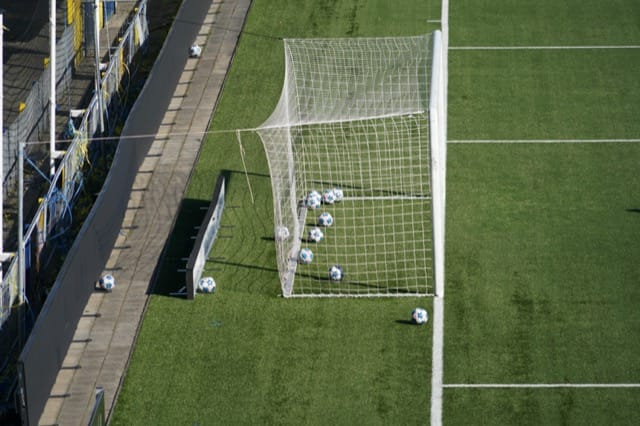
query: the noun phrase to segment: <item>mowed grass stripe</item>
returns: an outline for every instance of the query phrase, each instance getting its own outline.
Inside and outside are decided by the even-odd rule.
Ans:
[[[640,69],[640,51],[603,50],[595,52],[581,51],[451,51],[449,57],[449,140],[573,139],[636,139],[640,134],[640,80],[636,78],[635,70]]]
[[[640,377],[639,346],[635,336],[640,326],[640,317],[635,303],[640,297],[640,272],[636,266],[640,248],[636,237],[640,231],[640,209],[635,191],[640,182],[637,170],[640,146],[636,144],[496,145],[467,145],[450,145],[448,174],[447,261],[447,332],[445,336],[445,376],[448,383],[637,383]],[[456,410],[445,390],[445,418]],[[543,412],[530,411],[532,423],[546,418]],[[585,409],[577,405],[571,410]]]
[[[445,389],[445,422],[453,424],[520,425],[586,425],[599,424],[636,425],[640,419],[637,408],[639,390],[626,388],[614,389],[586,388],[574,389],[561,388],[551,389],[521,388],[523,389]]]
[[[605,2],[598,0],[566,0],[559,2],[552,0],[542,0],[534,2],[523,2],[519,0],[458,0],[451,3],[450,11],[451,33],[450,46],[503,46],[507,45],[526,46],[624,45],[637,45],[640,40],[640,28],[637,24],[637,18],[640,14],[640,3],[634,0],[612,0]]]

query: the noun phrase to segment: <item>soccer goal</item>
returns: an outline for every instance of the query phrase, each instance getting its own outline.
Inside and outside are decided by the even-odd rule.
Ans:
[[[428,35],[409,37],[324,39],[288,39],[284,41],[285,61],[285,81],[280,100],[271,116],[257,130],[265,148],[272,182],[277,260],[282,292],[285,297],[333,297],[422,296],[437,293],[438,280],[444,279],[444,215],[446,144],[444,99],[440,32]]]

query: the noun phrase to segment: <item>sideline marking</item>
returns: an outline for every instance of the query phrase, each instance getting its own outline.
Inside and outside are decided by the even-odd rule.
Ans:
[[[496,139],[494,140],[448,140],[447,144],[489,144],[510,143],[515,144],[519,143],[523,144],[530,143],[534,143],[538,144],[545,143],[552,144],[556,143],[560,144],[565,143],[636,143],[640,142],[640,139],[515,139],[511,140],[507,139],[500,140]]]
[[[586,45],[582,46],[457,46],[449,47],[450,50],[578,50],[601,49],[640,49],[640,45]]]
[[[431,411],[431,425],[434,426],[442,424],[443,377],[443,337],[444,315],[444,298],[436,295],[433,299],[433,337],[432,358]]]
[[[536,384],[443,384],[443,387],[448,388],[640,388],[640,383],[611,383],[607,384],[601,383],[557,383],[541,384]]]
[[[443,388],[443,361],[444,307],[444,290],[445,284],[443,281],[442,290],[442,294],[434,297],[433,302],[433,335],[432,358],[432,374],[431,391],[430,414],[430,426],[442,426]],[[442,0],[441,7],[441,22],[442,42],[444,63],[443,67],[444,75],[444,89],[445,149],[446,147],[446,127],[448,106],[447,105],[448,69],[449,29],[449,0]]]

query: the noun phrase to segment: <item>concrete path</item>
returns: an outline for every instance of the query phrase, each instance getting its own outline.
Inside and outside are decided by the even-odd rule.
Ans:
[[[172,229],[190,175],[216,103],[250,5],[251,0],[213,0],[196,41],[203,47],[202,58],[188,60],[156,138],[136,178],[119,236],[106,267],[117,278],[117,288],[111,293],[96,293],[92,295],[77,327],[76,332],[40,421],[40,425],[86,425],[90,416],[97,386],[104,388],[107,419],[111,414],[132,351],[148,298],[147,292],[166,241]]]

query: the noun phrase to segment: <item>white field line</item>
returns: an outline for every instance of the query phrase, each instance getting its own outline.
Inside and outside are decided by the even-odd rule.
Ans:
[[[506,139],[484,140],[448,140],[447,144],[498,144],[503,143],[510,144],[545,144],[543,143],[551,144],[574,143],[636,143],[640,142],[640,139],[635,139],[630,139],[516,139],[510,140]]]
[[[610,49],[640,49],[640,45],[578,45],[574,46],[452,46],[448,48],[451,50],[592,50],[599,49],[603,50]]]
[[[444,322],[444,298],[436,295],[433,299],[433,335],[432,358],[432,372],[431,395],[431,408],[430,412],[431,418],[431,426],[440,426],[442,422],[443,386],[443,344]]]
[[[432,376],[431,389],[430,422],[431,426],[442,426],[443,388],[443,354],[444,332],[444,303],[443,294],[434,297],[433,308],[433,333],[432,356]],[[444,109],[445,125],[445,142],[446,140],[446,126],[448,71],[449,25],[449,0],[442,0],[441,5],[441,22],[442,40],[444,63],[444,79],[445,89],[444,93],[445,105]],[[444,291],[444,282],[443,284],[443,293]]]
[[[483,388],[487,389],[520,388],[640,388],[640,383],[550,383],[546,384],[542,383],[532,383],[530,384],[443,384],[443,388]]]

